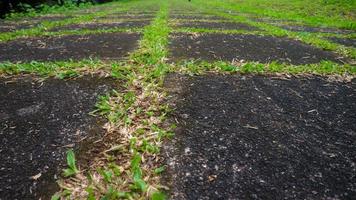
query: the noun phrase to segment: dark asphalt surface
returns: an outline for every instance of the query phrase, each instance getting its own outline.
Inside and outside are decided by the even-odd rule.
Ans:
[[[63,31],[82,30],[101,30],[119,28],[125,29],[132,28],[141,28],[150,24],[150,20],[143,20],[139,21],[130,21],[114,22],[116,21],[106,23],[102,22],[91,23],[77,24],[73,24],[66,26],[56,27],[50,30],[51,31]]]
[[[356,48],[356,39],[354,38],[342,38],[332,37],[327,39],[332,40],[330,41],[335,42],[348,47],[352,47]]]
[[[247,24],[225,21],[214,22],[198,21],[193,22],[185,21],[187,22],[182,22],[177,25],[177,27],[190,28],[201,28],[215,30],[213,29],[224,30],[248,30],[253,31],[260,30],[256,27],[254,27]]]
[[[325,51],[298,41],[286,38],[268,36],[231,34],[215,34],[172,34],[169,47],[170,49],[170,60],[177,61],[187,59],[198,59],[210,61],[217,61],[221,60],[230,62],[243,60],[246,61],[257,61],[263,63],[268,63],[275,61],[297,65],[302,64],[318,63],[323,60],[327,60],[341,63],[340,62],[339,55],[329,51]]]
[[[177,200],[218,199],[355,199],[356,193],[356,83],[329,82],[320,77],[302,78],[275,78],[260,76],[235,76],[209,75],[189,78],[183,76],[171,75],[166,81],[166,86],[172,96],[172,102],[178,106],[171,120],[178,122],[175,138],[166,144],[164,154],[169,168],[164,175],[165,183],[171,186],[171,199]]]
[[[46,61],[66,61],[72,59],[81,59],[98,58],[104,60],[122,60],[132,51],[138,46],[138,41],[141,35],[138,33],[104,33],[102,34],[78,35],[69,35],[57,37],[44,37],[20,39],[3,43],[0,43],[0,62],[8,61],[15,62]]]
[[[62,168],[65,161],[65,153],[68,148],[76,148],[87,138],[98,135],[103,134],[104,130],[102,129],[103,121],[97,118],[91,116],[88,114],[96,108],[94,106],[97,101],[98,96],[104,94],[114,87],[114,83],[112,79],[103,79],[92,77],[86,77],[73,80],[67,80],[49,79],[41,83],[36,82],[30,78],[22,78],[18,80],[6,79],[0,79],[0,190],[0,200],[15,200],[40,199],[49,199],[57,190],[56,177],[59,177]]]

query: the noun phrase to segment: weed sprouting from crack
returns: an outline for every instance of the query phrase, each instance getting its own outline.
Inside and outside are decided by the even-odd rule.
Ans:
[[[65,177],[69,177],[74,175],[78,173],[79,173],[79,171],[76,165],[76,161],[74,153],[72,149],[71,149],[67,151],[67,162],[68,168],[63,170],[63,174]]]

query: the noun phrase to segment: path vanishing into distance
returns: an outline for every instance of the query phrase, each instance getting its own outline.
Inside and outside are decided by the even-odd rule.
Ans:
[[[150,199],[154,200],[241,199],[354,199],[356,194],[356,22],[355,9],[337,4],[327,6],[318,1],[257,0],[253,1],[203,0],[182,1],[178,0],[125,0],[95,6],[16,19],[7,19],[0,22],[0,200],[17,199]]]

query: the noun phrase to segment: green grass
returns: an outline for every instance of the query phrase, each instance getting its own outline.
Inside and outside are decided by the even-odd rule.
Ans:
[[[62,192],[56,193],[57,196],[78,199],[83,197],[74,192],[80,187],[86,184],[85,189],[89,195],[83,198],[102,199],[117,199],[121,198],[136,199],[165,199],[164,187],[159,184],[159,175],[163,170],[160,163],[152,160],[159,155],[161,144],[164,138],[172,136],[171,127],[164,127],[163,123],[166,118],[167,114],[170,110],[166,104],[162,102],[164,96],[161,92],[161,84],[165,74],[169,71],[165,62],[167,54],[168,37],[170,30],[168,26],[168,12],[166,3],[158,1],[154,2],[161,2],[161,9],[151,24],[143,29],[143,37],[139,44],[139,49],[130,55],[130,60],[126,62],[111,64],[111,76],[124,81],[124,90],[117,91],[113,91],[109,94],[101,97],[93,114],[99,114],[105,116],[108,120],[116,136],[113,138],[103,138],[108,146],[113,146],[105,152],[107,159],[101,159],[101,166],[92,166],[86,174],[80,174],[69,179],[61,179]],[[81,182],[81,185],[77,185],[76,177],[87,177],[89,172],[91,178]],[[118,159],[112,156],[118,151],[125,159]],[[115,143],[119,138],[120,144]]]
[[[129,28],[117,28],[99,29],[87,29],[69,30],[71,29],[66,30],[62,30],[55,32],[49,32],[41,33],[40,37],[41,36],[55,36],[74,35],[86,35],[93,34],[112,33],[124,33],[122,32],[131,33],[139,33],[143,32],[143,28],[133,28],[127,27]]]
[[[197,0],[193,2],[199,5],[206,5],[206,7],[216,8],[220,8],[256,16],[287,20],[295,20],[310,25],[315,26],[336,27],[341,28],[356,29],[355,14],[356,2],[351,0],[345,1],[339,1],[332,3],[331,1],[323,0],[250,0],[225,0],[219,1],[209,0],[205,1]]]
[[[144,3],[136,1],[119,1],[114,4],[108,9],[100,11],[92,12],[75,17],[69,17],[69,18],[57,21],[44,21],[40,24],[32,28],[26,29],[22,29],[11,32],[4,32],[0,33],[0,42],[10,41],[11,40],[15,40],[19,38],[31,37],[40,36],[51,36],[73,34],[83,34],[94,33],[113,32],[134,31],[137,29],[126,29],[114,28],[106,30],[82,30],[70,31],[72,30],[65,31],[53,32],[49,32],[52,28],[64,26],[72,24],[77,24],[87,22],[91,22],[95,19],[118,12],[130,10],[132,8],[142,8],[142,6],[146,6],[152,2],[148,2]],[[66,16],[66,13],[63,13],[63,16]]]
[[[81,16],[72,18],[65,19],[58,21],[52,21],[54,22],[49,21],[45,21],[43,22],[39,25],[33,28],[27,29],[22,29],[11,32],[6,32],[0,33],[0,42],[3,42],[13,40],[20,38],[27,37],[41,36],[46,35],[48,30],[55,27],[65,26],[66,25],[84,22],[91,21],[96,17],[99,16],[104,16],[108,14],[110,14],[106,12],[97,12],[99,13],[95,13]]]
[[[197,28],[190,28],[180,27],[182,28],[177,28],[172,32],[179,33],[214,33],[231,34],[250,34],[259,35],[263,35],[266,33],[263,31],[257,31],[239,30],[223,30],[215,29]]]
[[[79,4],[81,5],[77,6],[74,4],[67,4],[62,6],[54,5],[56,6],[41,5],[41,8],[36,10],[37,9],[30,8],[29,10],[28,8],[26,12],[14,12],[7,14],[6,19],[7,20],[20,20],[24,18],[36,17],[39,16],[46,14],[55,14],[59,13],[62,14],[64,13],[69,14],[78,10],[89,8],[93,5],[88,3],[87,3],[85,4]]]
[[[0,74],[10,75],[25,74],[23,73],[31,74],[35,74],[44,77],[49,77],[54,76],[62,79],[82,75],[89,73],[98,73],[101,71],[106,71],[110,74],[110,66],[117,63],[105,63],[97,59],[86,59],[79,61],[68,61],[46,62],[38,62],[34,61],[27,63],[16,63],[6,62],[0,63]]]
[[[82,3],[78,6],[74,3],[68,3],[65,5],[60,6],[58,5],[50,6],[43,4],[40,9],[30,9],[26,12],[16,12],[10,13],[6,16],[5,20],[8,21],[19,21],[25,18],[32,18],[41,16],[46,15],[60,14],[61,15],[67,15],[72,16],[70,15],[77,14],[79,10],[80,11],[86,10],[94,8],[96,9],[109,10],[113,8],[118,6],[119,3],[121,8],[122,7],[123,7],[127,4],[131,4],[138,0],[114,0],[113,2],[109,2],[104,4],[100,4]],[[140,5],[138,5],[134,7],[143,7]]]
[[[317,6],[322,6],[321,1],[314,2],[304,8],[300,7],[300,2],[310,2],[309,0],[293,1],[261,0],[251,1],[229,0],[217,1],[209,0],[177,1],[149,0],[147,1],[125,1],[112,3],[110,9],[56,22],[43,22],[41,26],[32,29],[0,34],[0,41],[14,40],[18,38],[34,36],[51,36],[79,34],[90,34],[112,32],[141,32],[143,36],[139,43],[139,48],[129,56],[128,60],[118,62],[102,61],[98,59],[76,60],[69,61],[16,63],[6,62],[0,63],[0,75],[13,76],[20,74],[31,74],[43,77],[56,77],[61,79],[72,78],[88,74],[98,74],[111,77],[122,83],[120,87],[101,97],[96,104],[96,108],[91,114],[104,116],[109,121],[105,128],[109,128],[102,141],[108,148],[98,155],[93,155],[93,166],[83,166],[78,170],[73,152],[69,151],[67,155],[68,166],[66,176],[59,181],[61,189],[52,199],[68,198],[73,199],[148,199],[159,200],[166,199],[165,191],[166,187],[161,185],[159,177],[166,167],[154,159],[159,156],[161,146],[164,139],[172,137],[175,126],[165,123],[168,115],[172,110],[165,101],[166,97],[163,87],[163,81],[167,73],[181,73],[189,75],[202,75],[206,73],[243,74],[271,74],[308,75],[312,74],[326,76],[355,77],[356,73],[356,66],[347,64],[343,65],[327,61],[306,65],[293,65],[274,62],[266,64],[255,62],[235,63],[219,61],[211,62],[192,60],[184,60],[180,62],[170,64],[166,61],[169,56],[168,46],[169,42],[169,34],[173,32],[204,33],[248,34],[270,35],[294,38],[321,48],[332,50],[351,57],[355,57],[355,48],[348,48],[328,41],[322,38],[333,34],[319,34],[290,32],[268,24],[255,22],[247,18],[252,15],[287,19],[295,17],[300,23],[336,27],[342,27],[355,20],[347,5],[344,10],[345,16],[337,13],[345,5],[335,1],[324,1],[328,8],[316,11]],[[89,30],[49,32],[43,31],[55,27],[63,26],[70,24],[90,21],[96,17],[103,16],[121,10],[155,8],[159,5],[160,9],[151,24],[141,29],[123,29]],[[184,10],[202,11],[221,16],[234,21],[246,23],[259,27],[261,31],[230,30],[226,31],[194,28],[172,28],[169,23],[168,13],[169,9],[180,8]],[[332,14],[331,19],[338,19],[334,22],[326,17],[327,12],[334,9],[338,10]],[[227,10],[241,12],[241,16],[234,16],[221,10]],[[304,9],[311,13],[316,12],[312,17],[301,11]],[[355,37],[351,34],[342,37]],[[339,25],[334,24],[347,19]],[[284,9],[286,13],[278,13]]]
[[[72,149],[71,149],[67,151],[67,166],[68,166],[67,168],[63,170],[63,174],[65,177],[69,177],[74,175],[78,173],[79,173],[79,171],[76,165],[76,162],[75,155]]]
[[[172,71],[179,72],[191,75],[200,75],[209,72],[219,72],[233,74],[239,73],[240,74],[281,74],[279,73],[288,74],[310,74],[327,76],[327,75],[356,76],[356,66],[348,65],[343,65],[335,63],[328,61],[323,61],[319,63],[314,64],[300,65],[293,65],[274,62],[267,64],[260,63],[256,62],[236,63],[232,63],[220,61],[215,62],[197,61],[192,60],[190,61],[183,61],[177,65],[175,67]]]
[[[133,54],[132,57],[133,60],[141,64],[153,65],[157,64],[162,63],[167,56],[167,51],[166,47],[168,43],[168,35],[170,31],[167,21],[168,21],[168,11],[163,12],[159,12],[157,16],[151,25],[144,30],[144,36],[140,43],[140,50]]]
[[[254,21],[251,17],[267,17],[277,19],[295,20],[300,23],[311,26],[320,26],[332,28],[346,28],[356,30],[355,26],[356,22],[356,16],[353,14],[352,9],[356,11],[354,6],[345,6],[347,3],[340,4],[336,3],[325,6],[323,1],[301,0],[258,0],[254,1],[226,0],[219,1],[211,0],[204,1],[200,0],[189,2],[173,0],[170,7],[181,7],[198,11],[205,12],[238,22],[245,23],[262,29],[256,32],[257,34],[270,35],[278,37],[286,37],[299,40],[307,44],[309,44],[321,49],[332,51],[351,59],[356,59],[356,49],[352,47],[346,47],[340,44],[329,41],[324,36],[329,34],[316,33],[294,32],[285,30],[277,26],[266,23]],[[229,31],[179,28],[177,32],[196,32],[200,33],[207,32],[214,32],[229,33]],[[355,38],[354,34],[342,36],[346,37]],[[249,33],[239,29],[236,33]],[[238,13],[238,15],[230,14],[232,13]]]

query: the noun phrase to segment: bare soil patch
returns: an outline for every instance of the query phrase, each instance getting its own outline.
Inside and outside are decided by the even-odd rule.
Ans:
[[[142,14],[156,14],[158,11],[158,9],[157,9],[148,8],[144,10],[142,9],[132,9],[128,11],[124,12],[127,13]]]
[[[101,23],[99,22],[93,23],[73,24],[65,26],[57,27],[54,28],[49,31],[56,31],[75,30],[80,30],[84,29],[91,30],[101,30],[117,28],[141,28],[150,24],[150,21],[148,20],[142,20],[140,21],[125,21],[119,22]]]
[[[92,7],[92,8],[80,10],[72,13],[78,15],[89,14],[97,12],[105,11],[110,12],[112,9],[109,7]]]
[[[248,17],[252,20],[258,22],[263,22],[275,25],[282,25],[286,23],[296,23],[296,21],[294,20],[281,19],[269,18],[264,18],[257,16],[253,16],[255,17]]]
[[[64,16],[52,15],[54,16],[49,15],[47,16],[42,16],[34,18],[29,18],[25,21],[35,21],[33,20],[40,21],[57,21],[64,20],[70,18],[70,16]]]
[[[186,9],[172,9],[174,10],[170,10],[169,14],[172,15],[195,15],[193,14],[198,15],[209,15],[211,14],[203,11],[198,10]]]
[[[208,15],[196,15],[196,13],[192,14],[184,15],[186,14],[174,14],[170,15],[170,18],[173,19],[187,19],[194,20],[192,19],[197,20],[225,20],[227,19],[218,16]]]
[[[249,30],[251,31],[260,30],[256,27],[254,27],[247,24],[242,23],[230,22],[223,21],[219,22],[213,22],[199,21],[196,21],[192,22],[181,22],[175,26],[180,27],[199,28],[211,29],[228,30]]]
[[[317,32],[324,33],[330,33],[343,34],[347,34],[354,33],[354,31],[350,30],[339,29],[331,28],[313,27],[306,26],[292,25],[282,25],[278,26],[280,27],[287,30],[291,31],[300,32],[306,32],[319,33]]]
[[[31,22],[12,22],[4,23],[0,24],[0,32],[9,32],[23,29],[27,29],[34,28],[41,24],[41,22],[35,21]]]
[[[155,16],[156,15],[144,14],[123,14],[119,15],[108,15],[98,19],[145,19],[150,20],[154,18]]]
[[[0,167],[0,195],[1,199],[50,199],[50,196],[57,190],[56,179],[60,174],[65,162],[65,153],[68,148],[73,148],[77,149],[79,145],[90,138],[96,137],[101,135],[105,132],[102,128],[104,120],[88,115],[93,109],[99,95],[102,95],[114,88],[117,83],[112,79],[93,77],[88,76],[74,80],[68,80],[48,79],[43,82],[37,82],[33,79],[29,77],[17,79],[0,78],[0,156],[1,160]],[[40,177],[35,178],[36,175]]]
[[[59,37],[51,37],[31,38],[21,39],[4,43],[0,43],[0,61],[25,62],[34,60],[41,61],[46,61],[65,60],[74,59],[97,58],[111,60],[118,60],[123,59],[133,50],[137,47],[137,42],[141,35],[137,33],[106,33],[104,34],[76,35],[71,35]]]
[[[12,23],[8,22],[1,22],[0,25],[0,32],[8,32],[16,30],[16,25]]]
[[[333,42],[335,42],[341,44],[345,46],[353,47],[356,48],[356,38],[344,38],[330,37],[332,38],[327,38]]]
[[[27,29],[34,28],[41,24],[42,22],[47,21],[58,21],[63,20],[69,18],[68,16],[42,16],[44,17],[40,17],[32,19],[24,19],[20,21],[5,21],[0,23],[0,32],[7,32],[19,30],[23,29]]]
[[[167,89],[173,97],[173,103],[177,106],[172,118],[178,127],[174,139],[165,144],[164,155],[168,168],[164,175],[166,184],[171,186],[171,200],[198,199],[351,199],[356,196],[355,172],[356,168],[356,82],[349,83],[331,82],[319,77],[299,78],[268,77],[262,76],[234,76],[212,75],[193,77],[171,75],[166,80]]]
[[[338,56],[334,53],[322,50],[292,39],[272,37],[272,36],[247,35],[231,34],[202,34],[198,35],[194,34],[173,34],[169,48],[170,46],[171,57],[174,62],[183,59],[199,59],[211,61],[214,60],[220,60],[231,61],[235,60],[256,61],[267,63],[274,61],[283,62],[293,64],[298,64],[317,63],[323,60],[328,60],[338,62],[340,62]]]

